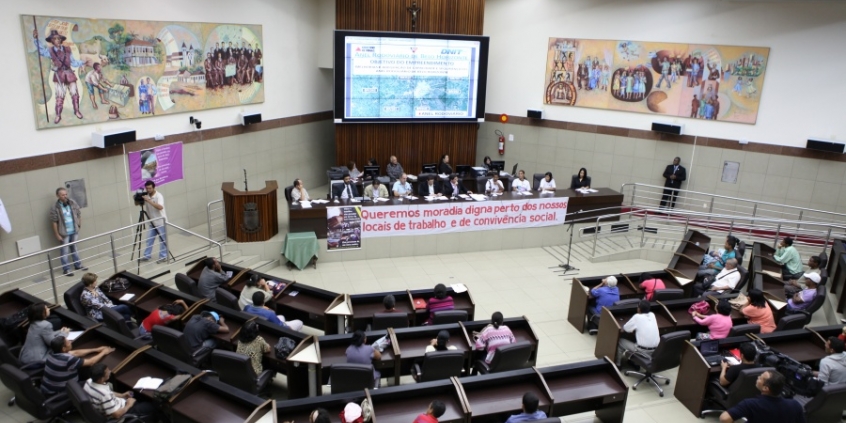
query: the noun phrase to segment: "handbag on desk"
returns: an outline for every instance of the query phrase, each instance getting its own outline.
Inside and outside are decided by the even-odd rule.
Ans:
[[[101,289],[106,292],[111,293],[116,292],[120,292],[128,290],[130,286],[130,281],[125,278],[121,277],[116,277],[106,281],[101,285]]]

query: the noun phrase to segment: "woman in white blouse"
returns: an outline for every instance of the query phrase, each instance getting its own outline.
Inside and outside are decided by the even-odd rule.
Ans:
[[[544,192],[553,192],[556,190],[556,186],[555,181],[551,172],[546,172],[544,178],[540,182],[539,191]]]
[[[310,198],[300,179],[295,179],[293,186],[294,187],[291,193],[292,199],[294,201],[310,201]]]

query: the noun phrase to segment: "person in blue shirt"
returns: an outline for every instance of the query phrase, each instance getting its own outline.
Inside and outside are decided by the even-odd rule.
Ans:
[[[506,423],[515,423],[538,420],[548,418],[545,412],[538,410],[539,400],[537,396],[530,392],[526,392],[522,398],[522,413],[513,415],[507,419]]]
[[[595,306],[588,309],[589,315],[589,333],[594,335],[597,331],[600,314],[602,307],[612,306],[616,302],[620,300],[619,291],[617,287],[617,279],[613,276],[607,276],[596,288],[589,290],[589,297],[595,299]]]
[[[244,308],[244,312],[258,316],[263,318],[274,324],[297,331],[301,330],[303,326],[303,322],[299,320],[294,320],[286,321],[283,316],[276,315],[275,312],[265,305],[265,297],[263,292],[255,292],[252,297],[253,303],[252,305],[248,305]]]
[[[736,258],[736,248],[738,241],[736,237],[730,236],[727,239],[723,249],[712,252],[704,257],[702,262],[699,267],[698,276],[702,277],[710,275],[716,275],[725,268],[725,263],[730,259]]]

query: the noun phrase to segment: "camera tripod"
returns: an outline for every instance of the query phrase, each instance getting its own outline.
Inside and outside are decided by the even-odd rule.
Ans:
[[[137,265],[136,273],[140,273],[140,264],[142,256],[144,236],[145,229],[147,228],[147,222],[149,219],[148,213],[144,210],[142,205],[140,210],[138,222],[136,229],[130,261],[135,260]],[[161,233],[156,232],[158,238],[161,243],[160,248],[165,248],[170,259],[175,261],[174,257]],[[138,253],[137,260],[135,257],[136,249]],[[149,223],[152,227],[153,223]]]

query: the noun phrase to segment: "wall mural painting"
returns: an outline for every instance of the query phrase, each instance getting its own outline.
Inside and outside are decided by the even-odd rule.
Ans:
[[[759,108],[769,48],[626,41],[549,38],[546,66],[544,104],[585,107],[676,116],[699,119],[755,124]]]
[[[184,112],[264,102],[264,79],[262,25],[143,21],[54,17],[21,15],[31,91],[38,129],[52,128]]]

